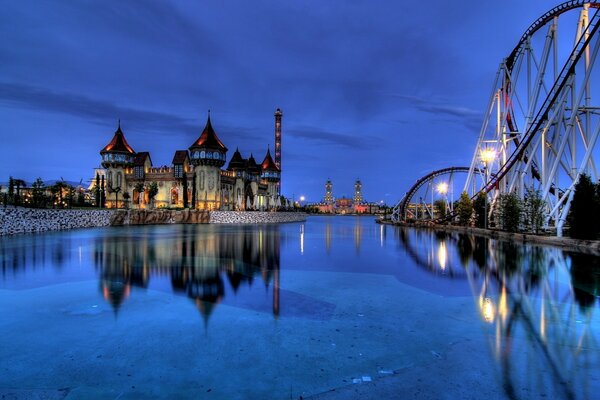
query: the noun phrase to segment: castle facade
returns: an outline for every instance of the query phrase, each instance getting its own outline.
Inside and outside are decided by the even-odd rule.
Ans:
[[[281,170],[281,109],[275,111],[275,142],[277,164],[273,159],[268,148],[261,164],[257,163],[252,154],[246,160],[236,148],[226,169],[222,168],[226,163],[228,149],[219,138],[213,128],[209,114],[205,127],[199,137],[185,150],[175,150],[171,166],[154,167],[149,152],[137,152],[129,145],[121,128],[120,123],[112,139],[100,152],[105,173],[104,184],[98,183],[106,191],[106,207],[111,208],[145,208],[149,207],[186,208],[205,210],[261,210],[274,209],[282,206],[280,198]]]

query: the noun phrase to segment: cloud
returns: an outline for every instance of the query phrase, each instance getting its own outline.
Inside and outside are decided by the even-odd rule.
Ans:
[[[365,141],[362,135],[337,133],[323,130],[315,127],[303,126],[304,127],[293,128],[289,128],[286,134],[292,138],[307,139],[333,145],[352,148],[361,147],[370,147],[368,145],[369,141]]]
[[[393,94],[393,96],[402,100],[418,110],[427,113],[433,114],[437,116],[443,116],[443,115],[455,117],[461,120],[463,120],[466,125],[471,124],[476,120],[479,125],[483,114],[481,111],[475,110],[465,107],[448,105],[434,100],[414,96],[398,94]]]
[[[174,114],[121,106],[109,101],[101,100],[66,92],[58,92],[39,87],[25,85],[0,82],[0,104],[6,105],[17,108],[26,108],[41,112],[47,112],[70,115],[100,125],[106,125],[108,121],[115,121],[120,118],[126,126],[134,126],[136,130],[161,133],[172,135],[183,135],[195,132],[199,133],[204,125],[204,121],[184,117]],[[228,138],[250,140],[260,138],[253,129],[219,123],[220,130],[226,133]]]

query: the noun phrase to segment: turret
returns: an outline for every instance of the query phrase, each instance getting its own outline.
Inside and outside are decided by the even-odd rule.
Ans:
[[[104,168],[117,167],[128,167],[132,165],[134,160],[135,152],[127,142],[120,126],[120,120],[118,127],[111,141],[99,152],[102,157],[102,165]]]
[[[106,189],[110,195],[114,193],[114,200],[108,195],[106,205],[110,208],[116,208],[121,207],[125,204],[119,202],[119,192],[125,191],[126,185],[125,178],[125,174],[130,172],[131,168],[134,164],[134,160],[136,156],[135,152],[127,142],[121,129],[120,121],[112,139],[100,152],[102,159],[102,165],[106,170]]]
[[[225,164],[227,149],[217,136],[212,126],[209,114],[205,127],[199,138],[189,147],[191,161],[194,166],[203,165],[221,167]]]
[[[195,201],[194,207],[205,210],[218,210],[221,206],[221,173],[220,168],[225,164],[227,148],[219,139],[212,126],[209,113],[205,127],[199,138],[189,147],[191,163],[194,167],[195,180],[194,185],[196,195],[194,199]]]
[[[264,159],[261,165],[261,178],[270,182],[278,182],[280,178],[280,171],[273,160],[270,153],[270,149],[268,149]]]

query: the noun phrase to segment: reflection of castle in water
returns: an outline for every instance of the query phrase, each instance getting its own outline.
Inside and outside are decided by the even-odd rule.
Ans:
[[[526,386],[532,395],[539,389],[542,394],[547,390],[561,398],[590,398],[590,372],[600,366],[600,359],[594,354],[598,344],[598,334],[594,329],[599,323],[598,315],[594,316],[593,311],[599,307],[600,281],[600,260],[597,256],[578,253],[564,252],[560,249],[529,246],[456,233],[451,234],[422,230],[398,229],[398,236],[406,251],[418,265],[432,273],[450,278],[467,279],[471,285],[474,298],[484,324],[488,326],[492,350],[500,368],[504,388],[509,398],[518,398],[517,390]]]
[[[235,294],[243,283],[251,285],[258,275],[267,287],[273,282],[273,298],[272,311],[275,316],[279,316],[279,292],[280,238],[278,226],[250,227],[237,226],[226,232],[206,231],[199,232],[196,226],[180,225],[181,232],[169,237],[143,236],[139,238],[104,237],[98,240],[94,254],[96,266],[100,273],[100,289],[105,299],[117,310],[130,294],[132,287],[147,287],[152,276],[169,276],[173,291],[183,293],[192,299],[206,321],[216,306],[226,296],[224,279],[227,279]]]

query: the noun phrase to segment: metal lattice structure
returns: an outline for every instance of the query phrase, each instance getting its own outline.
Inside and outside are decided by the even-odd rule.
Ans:
[[[596,145],[600,129],[600,106],[595,95],[600,95],[600,69],[595,67],[600,43],[599,25],[600,19],[600,2],[568,1],[550,10],[535,21],[523,34],[515,47],[499,65],[464,189],[473,196],[480,192],[487,193],[491,202],[500,194],[513,192],[524,198],[527,189],[539,190],[545,205],[545,226],[556,228],[557,235],[561,236],[577,181],[583,173],[590,175],[594,181],[598,180],[597,162],[598,150]],[[476,176],[479,171],[484,171],[484,184],[479,186]]]
[[[460,176],[463,175],[462,183],[471,171],[470,167],[449,167],[433,171],[417,180],[409,190],[405,194],[399,203],[393,208],[392,219],[397,222],[401,220],[432,220],[441,217],[435,209],[434,201],[442,199],[446,204],[447,212],[451,212],[455,194],[460,194],[460,190],[454,189],[458,181],[461,181]],[[479,183],[472,179],[474,185],[479,188],[484,185],[483,176],[479,170],[475,170],[474,176],[480,175]],[[440,184],[444,193],[440,193]]]

